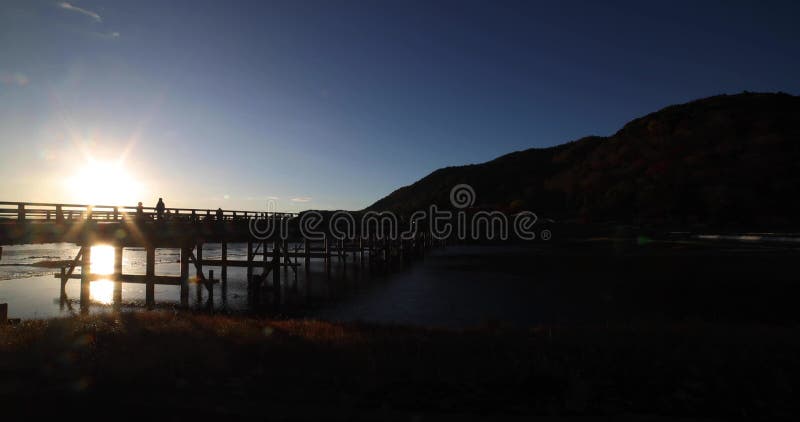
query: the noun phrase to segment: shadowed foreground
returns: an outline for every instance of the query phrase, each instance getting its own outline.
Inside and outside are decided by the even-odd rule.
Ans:
[[[87,417],[102,417],[109,410],[126,415],[224,417],[254,415],[284,419],[344,419],[359,418],[406,419],[412,415],[434,420],[447,416],[462,420],[464,415],[520,417],[533,413],[560,416],[608,414],[682,416],[785,417],[798,411],[793,396],[800,374],[800,330],[794,327],[691,324],[558,327],[538,327],[523,331],[490,326],[462,331],[291,320],[273,321],[184,314],[153,313],[96,316],[26,322],[20,325],[0,327],[0,405],[4,410],[61,414],[68,411],[84,412]]]

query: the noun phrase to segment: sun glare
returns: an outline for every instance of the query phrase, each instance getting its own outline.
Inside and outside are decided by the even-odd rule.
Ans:
[[[101,245],[91,247],[91,274],[108,275],[113,274],[115,252],[114,248],[110,246]],[[105,304],[109,304],[113,302],[114,283],[109,280],[98,280],[90,283],[90,295],[93,301]]]
[[[100,245],[91,247],[91,274],[108,275],[113,274],[113,269],[115,252],[113,247],[105,245]]]
[[[141,198],[142,189],[140,183],[130,175],[120,163],[112,162],[103,162],[90,160],[80,171],[67,181],[68,188],[75,200],[83,204],[96,205],[135,205]]]

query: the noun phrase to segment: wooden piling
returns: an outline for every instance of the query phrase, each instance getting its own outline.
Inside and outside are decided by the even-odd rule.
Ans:
[[[364,254],[364,247],[363,236],[359,236],[359,266],[363,268]]]
[[[288,241],[282,238],[280,241],[275,240],[277,245],[279,241],[281,246],[282,262],[286,264],[283,268],[287,284],[288,282],[288,272],[291,267],[291,262],[288,247]]]
[[[273,249],[273,259],[272,263],[273,281],[273,286],[272,288],[274,296],[274,302],[276,307],[281,305],[281,273],[280,268],[281,264],[280,259],[280,251],[277,247]],[[277,240],[276,243],[277,246]],[[266,257],[266,251],[265,254]]]
[[[66,267],[61,267],[60,270],[60,282],[61,286],[60,293],[60,300],[62,301],[66,300],[66,289],[65,291],[66,284],[68,280],[67,274]]]
[[[310,271],[311,257],[311,243],[308,239],[304,239],[304,262],[305,268],[307,272]]]
[[[208,301],[209,305],[213,310],[213,290],[214,276],[214,272],[215,271],[211,270],[209,272],[209,276],[207,280],[207,285],[206,285],[208,292]]]
[[[155,247],[151,246],[147,246],[146,249],[146,305],[148,308],[152,308],[155,302],[154,295],[154,290],[155,282],[154,284],[155,270]]]
[[[201,242],[197,242],[196,247],[196,252],[197,250],[196,257],[197,260],[196,265],[196,270],[199,274],[204,272],[203,271],[203,243]]]
[[[123,251],[123,247],[119,246],[115,247],[114,262],[114,281],[113,302],[117,305],[121,303],[122,295],[122,283],[121,279],[122,273]]]
[[[326,274],[327,278],[330,279],[331,273],[331,260],[330,245],[327,235],[324,238],[324,255]]]
[[[223,287],[227,287],[227,279],[228,255],[227,250],[228,246],[227,242],[222,242],[221,247],[221,281]]]
[[[81,313],[87,313],[89,309],[90,293],[91,251],[91,246],[87,245],[84,245],[82,251],[82,266],[81,275],[80,298]]]
[[[247,271],[246,275],[248,287],[251,285],[253,277],[253,263],[254,259],[253,246],[253,242],[248,240],[247,245]]]
[[[307,300],[310,300],[312,293],[312,283],[310,263],[311,263],[311,242],[306,238],[304,241],[304,255],[305,263],[304,267],[305,273],[306,294]]]
[[[269,255],[267,251],[268,247],[268,243],[265,239],[261,244],[262,252],[263,274],[266,275],[268,270],[268,267]],[[273,251],[277,248],[273,247]]]
[[[180,294],[181,306],[185,307],[188,306],[189,286],[188,282],[189,274],[189,251],[187,247],[181,248],[180,267]]]

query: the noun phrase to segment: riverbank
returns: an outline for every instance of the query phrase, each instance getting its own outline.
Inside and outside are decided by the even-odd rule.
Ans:
[[[743,417],[760,416],[787,417],[799,410],[793,394],[800,385],[800,328],[793,326],[690,323],[605,325],[539,326],[527,330],[488,326],[461,330],[296,320],[270,320],[160,312],[112,314],[30,321],[0,328],[0,397],[3,409],[61,414],[70,411],[88,412],[89,417],[105,415],[108,410],[128,415],[222,417],[234,418],[255,415],[267,418],[308,420],[364,418],[403,419],[413,415],[432,420],[449,416],[463,421],[465,415],[519,417],[531,414],[562,416],[599,415],[658,415],[670,417]]]

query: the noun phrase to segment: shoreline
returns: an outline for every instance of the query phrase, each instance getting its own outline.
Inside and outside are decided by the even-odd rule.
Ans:
[[[134,405],[132,412],[235,416],[258,415],[300,420],[339,419],[344,415],[395,415],[450,416],[468,413],[514,417],[531,414],[557,416],[616,415],[659,415],[667,417],[690,417],[766,415],[784,417],[799,410],[792,392],[797,390],[800,368],[795,359],[800,349],[800,326],[764,324],[674,323],[635,323],[623,325],[540,325],[520,330],[496,324],[466,329],[433,328],[383,324],[339,323],[302,319],[276,320],[163,312],[109,314],[25,321],[18,325],[0,327],[0,392],[0,402],[13,408],[35,397],[39,403],[53,403],[70,409],[88,405],[106,407]],[[188,401],[213,405],[191,409]],[[338,409],[335,415],[316,409]]]

